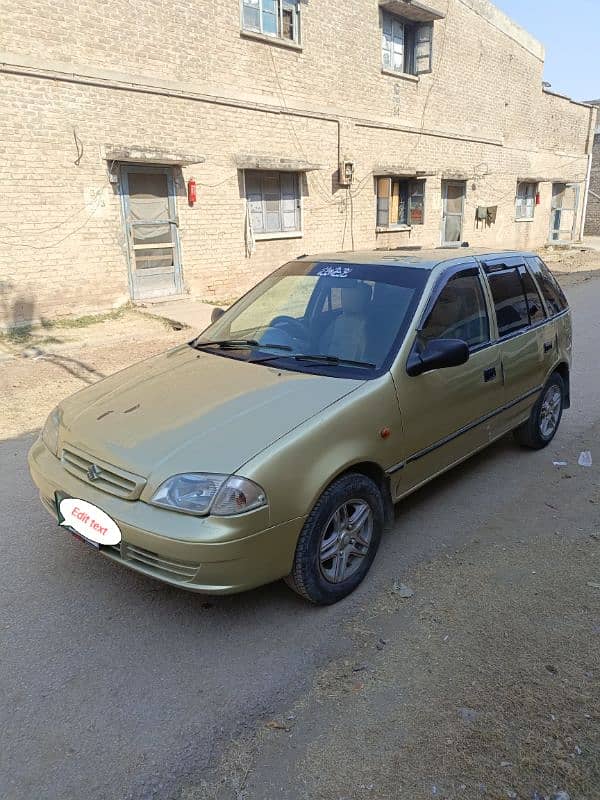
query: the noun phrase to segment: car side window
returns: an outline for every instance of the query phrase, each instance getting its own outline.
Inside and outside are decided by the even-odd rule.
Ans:
[[[530,322],[533,325],[543,321],[546,317],[542,301],[536,285],[530,273],[525,267],[521,267],[519,271],[521,276],[526,299]]]
[[[556,280],[544,262],[539,257],[534,257],[527,260],[539,285],[547,305],[549,313],[552,316],[559,313],[568,307],[568,304],[565,296]]]
[[[524,292],[523,286],[517,267],[487,274],[494,302],[498,326],[499,336],[503,337],[529,326],[529,316],[527,302]]]
[[[461,339],[467,343],[471,349],[490,341],[489,322],[481,281],[477,275],[457,275],[449,280],[441,292],[421,329],[421,340],[440,339]]]

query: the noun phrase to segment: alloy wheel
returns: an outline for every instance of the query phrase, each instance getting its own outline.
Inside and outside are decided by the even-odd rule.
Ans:
[[[547,390],[544,395],[540,409],[539,426],[540,432],[545,439],[550,438],[556,430],[560,417],[562,402],[562,395],[560,389],[557,385],[553,384]]]
[[[352,499],[339,506],[329,519],[324,528],[319,547],[319,563],[321,574],[329,583],[339,583],[347,579],[357,571],[370,548],[373,531],[373,513],[369,504],[364,500]]]

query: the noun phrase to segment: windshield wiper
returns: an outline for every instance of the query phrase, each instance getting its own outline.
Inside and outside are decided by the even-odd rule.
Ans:
[[[286,345],[261,343],[253,339],[229,339],[227,340],[222,340],[203,342],[195,341],[192,346],[198,349],[208,347],[217,347],[221,349],[238,349],[254,347],[268,349],[278,349],[288,351],[294,349]]]
[[[347,359],[338,356],[317,354],[296,354],[291,357],[299,361],[313,361],[326,363],[336,365],[344,365],[375,369],[376,365],[370,362]]]

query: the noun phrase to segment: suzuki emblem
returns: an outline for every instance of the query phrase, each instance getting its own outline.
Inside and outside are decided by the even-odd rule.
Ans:
[[[95,481],[102,475],[102,470],[95,464],[91,464],[87,470],[87,476],[90,481]]]

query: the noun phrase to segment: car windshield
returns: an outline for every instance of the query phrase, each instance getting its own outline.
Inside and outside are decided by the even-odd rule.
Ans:
[[[393,264],[357,264],[342,262],[296,261],[285,265],[256,286],[202,333],[191,345],[219,355],[300,371],[339,376],[373,377],[387,367],[404,336],[414,313],[429,274],[427,270]]]

